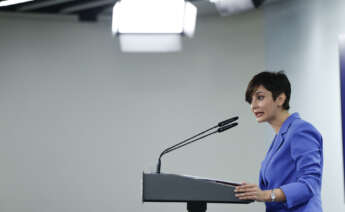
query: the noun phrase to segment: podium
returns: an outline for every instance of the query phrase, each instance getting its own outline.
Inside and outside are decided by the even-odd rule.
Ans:
[[[142,181],[143,185],[142,198],[143,202],[187,202],[187,210],[190,212],[205,212],[207,208],[207,203],[221,203],[244,204],[254,202],[250,200],[240,200],[235,197],[234,189],[238,184],[223,181],[186,176],[173,174],[155,173],[143,173],[143,179]]]

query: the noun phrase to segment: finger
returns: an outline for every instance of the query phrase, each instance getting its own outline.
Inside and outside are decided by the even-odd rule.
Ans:
[[[256,196],[245,196],[247,197],[241,197],[237,199],[244,200],[256,200]]]
[[[249,186],[247,187],[236,187],[234,191],[235,192],[242,192],[251,191],[258,190],[258,187],[254,186]]]
[[[249,192],[236,194],[235,196],[238,197],[255,196],[257,196],[258,193],[254,191],[255,192]]]
[[[254,188],[247,188],[249,189],[245,189],[237,191],[238,192],[244,193],[253,192],[258,192],[258,189]]]
[[[248,185],[247,184],[246,182],[242,182],[242,183],[236,186],[237,187],[235,188],[240,187],[244,185]]]
[[[243,193],[236,195],[239,197],[254,197],[252,196],[257,197],[258,195],[258,193],[256,192],[246,192],[248,193]]]
[[[241,199],[251,199],[256,200],[258,198],[256,194],[252,193],[253,194],[242,194],[236,195],[236,198]]]
[[[241,186],[243,187],[257,187],[257,185],[255,184],[247,184],[245,185]]]
[[[235,189],[234,191],[237,193],[252,192],[256,192],[259,190],[256,188],[248,188],[244,189]]]
[[[259,187],[255,184],[248,184],[246,185],[238,186],[235,188],[239,189],[243,189],[252,188]]]

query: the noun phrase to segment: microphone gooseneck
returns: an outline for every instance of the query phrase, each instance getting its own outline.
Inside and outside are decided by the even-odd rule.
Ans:
[[[237,120],[240,117],[236,116],[218,123],[218,124],[193,136],[182,141],[174,145],[163,150],[158,159],[157,168],[156,172],[159,173],[160,173],[161,169],[161,159],[163,155],[180,148],[184,146],[207,137],[216,133],[220,133],[225,131],[238,125],[238,123],[231,123]],[[205,135],[202,135],[210,131],[214,129],[217,129]]]

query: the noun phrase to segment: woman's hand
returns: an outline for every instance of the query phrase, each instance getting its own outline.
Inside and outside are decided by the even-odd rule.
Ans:
[[[249,184],[245,182],[238,186],[236,187],[234,191],[236,192],[236,197],[241,200],[253,200],[263,202],[270,201],[270,190],[266,190],[264,191],[259,188],[258,185],[254,184]]]

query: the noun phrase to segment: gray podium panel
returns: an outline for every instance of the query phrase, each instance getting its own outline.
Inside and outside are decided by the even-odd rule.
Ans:
[[[153,173],[143,173],[143,189],[142,194],[143,202],[196,202],[219,203],[227,203],[248,204],[254,201],[240,200],[235,197],[234,189],[237,184],[221,181],[208,179],[204,179],[173,174]]]

